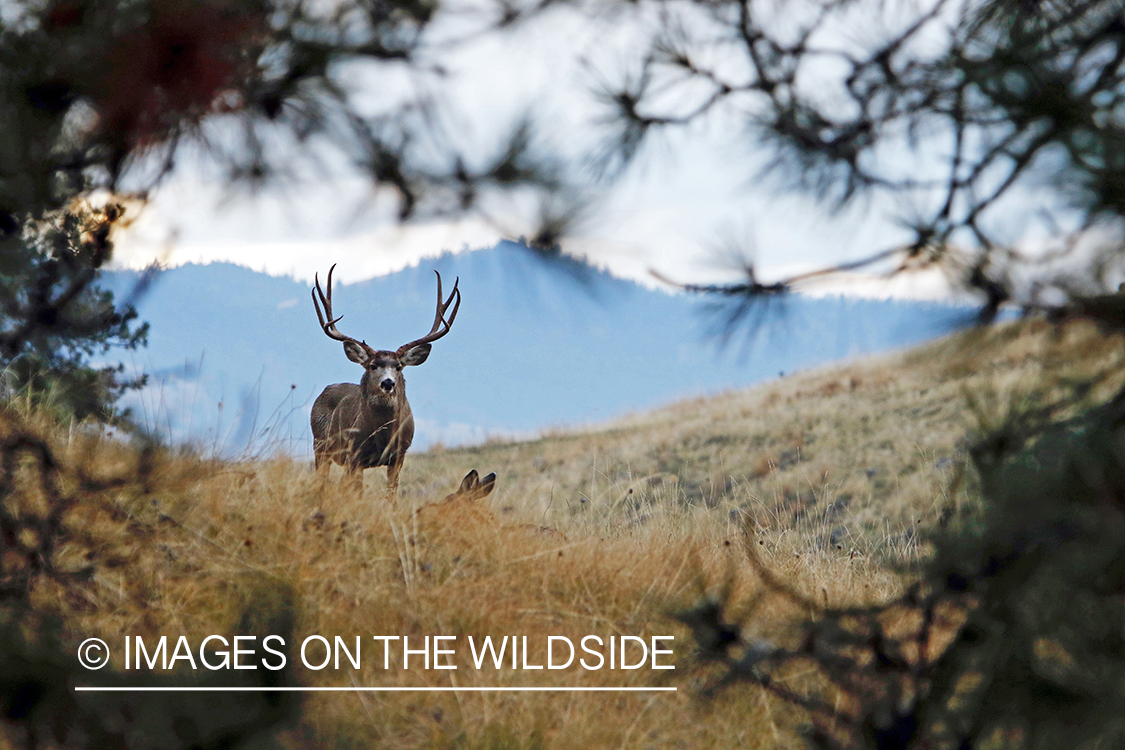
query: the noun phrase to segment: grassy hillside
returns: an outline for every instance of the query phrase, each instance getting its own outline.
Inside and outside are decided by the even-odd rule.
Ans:
[[[466,466],[500,473],[495,509],[528,522],[572,524],[581,519],[643,523],[655,508],[678,507],[689,513],[714,510],[708,517],[730,517],[769,537],[796,527],[808,533],[801,543],[831,541],[822,548],[868,555],[912,555],[916,528],[947,518],[962,498],[953,491],[966,467],[966,449],[981,427],[988,428],[1022,405],[1047,399],[1064,378],[1072,380],[1120,368],[1121,349],[1082,323],[1057,330],[1035,321],[962,333],[907,352],[791,376],[755,388],[681,403],[575,433],[550,434],[532,442],[500,443],[455,450],[434,450],[414,458],[405,497],[413,503],[454,482]],[[1109,396],[1118,376],[1088,395],[1092,402]]]
[[[69,654],[85,637],[100,636],[114,649],[124,635],[169,636],[278,632],[364,638],[362,669],[290,670],[290,684],[318,686],[673,686],[675,693],[328,692],[308,695],[299,723],[281,728],[281,746],[441,748],[772,747],[799,745],[800,713],[755,687],[735,687],[702,698],[710,671],[693,660],[689,630],[670,616],[721,590],[756,607],[747,625],[757,637],[784,640],[797,619],[816,615],[779,596],[764,594],[744,547],[753,544],[770,567],[798,589],[829,605],[879,601],[903,590],[903,565],[925,556],[924,531],[949,521],[976,498],[965,450],[973,430],[1070,379],[1121,366],[1121,351],[1080,324],[1057,330],[1032,322],[967,333],[907,353],[785,378],[754,389],[683,403],[579,431],[548,434],[536,440],[409,455],[397,508],[382,499],[383,472],[369,471],[362,493],[340,486],[338,469],[324,487],[308,466],[281,459],[252,463],[205,462],[160,451],[140,453],[74,430],[61,434],[13,406],[3,415],[5,434],[42,436],[57,462],[55,485],[41,481],[43,460],[9,446],[12,517],[28,521],[30,547],[54,527],[53,569],[5,557],[5,584],[21,580],[34,612],[60,615]],[[455,671],[385,669],[373,635],[438,636],[528,636],[531,664],[542,664],[547,636],[675,636],[672,671],[474,669],[459,644]],[[497,491],[485,499],[437,504],[470,468],[498,474]],[[70,684],[109,684],[108,672],[78,671]],[[135,714],[149,697],[121,696],[117,711]],[[48,520],[59,497],[70,498],[51,526]],[[67,577],[56,572],[88,569],[92,575]],[[811,677],[793,674],[794,690]]]

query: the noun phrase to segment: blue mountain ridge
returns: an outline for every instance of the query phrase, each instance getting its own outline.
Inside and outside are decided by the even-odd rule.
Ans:
[[[406,370],[407,391],[417,424],[416,447],[459,444],[600,420],[694,396],[743,387],[786,373],[849,357],[917,344],[972,322],[973,309],[926,302],[792,296],[758,308],[724,348],[713,334],[722,318],[710,309],[715,300],[648,289],[578,262],[546,263],[516,243],[504,242],[493,248],[440,256],[394,274],[350,284],[347,265],[337,266],[333,297],[340,330],[375,347],[392,349],[427,332],[433,319],[438,269],[448,290],[457,276],[464,300],[452,331],[436,344],[426,364]],[[328,383],[358,382],[361,372],[319,328],[307,284],[225,263],[184,266],[162,272],[137,306],[142,318],[152,324],[147,350],[114,353],[110,355],[151,374],[149,386],[126,400],[143,423],[170,440],[193,442],[222,455],[279,450],[301,457],[311,455],[308,415],[315,397]],[[139,273],[118,270],[105,275],[105,285],[121,295],[132,289]]]

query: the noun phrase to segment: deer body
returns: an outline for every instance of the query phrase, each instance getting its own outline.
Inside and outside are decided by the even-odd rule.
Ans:
[[[440,274],[438,278],[437,314],[430,333],[393,351],[373,349],[363,342],[341,334],[334,325],[340,318],[332,318],[330,269],[326,294],[322,292],[317,278],[313,295],[313,300],[322,328],[329,337],[342,343],[347,357],[365,368],[360,384],[340,383],[327,386],[313,404],[310,422],[313,435],[316,470],[326,472],[332,463],[340,464],[352,476],[361,476],[364,468],[387,466],[388,492],[393,503],[396,497],[399,474],[414,434],[414,421],[406,395],[402,367],[422,364],[430,356],[431,342],[445,335],[452,324],[460,304],[460,294],[456,283],[448,299],[443,304]],[[456,303],[447,321],[444,315],[455,297]]]
[[[390,400],[365,396],[362,385],[342,383],[328,386],[314,402],[311,420],[317,468],[334,462],[353,472],[372,467],[388,466],[388,473],[397,473],[403,462],[398,458],[404,457],[412,442],[414,430],[413,416],[404,395]]]

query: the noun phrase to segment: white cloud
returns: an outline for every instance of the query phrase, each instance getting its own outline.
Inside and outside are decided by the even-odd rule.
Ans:
[[[403,226],[387,224],[372,231],[343,237],[300,237],[289,240],[256,241],[235,236],[228,240],[194,241],[167,243],[139,234],[125,235],[116,243],[114,267],[136,268],[144,267],[156,259],[166,266],[174,267],[189,263],[233,262],[274,275],[285,275],[311,282],[315,273],[324,274],[334,262],[348,266],[348,278],[354,281],[391,273],[447,251],[455,251],[492,246],[501,239],[498,231],[479,219],[467,219],[462,221]]]
[[[733,281],[739,268],[722,255],[732,243],[751,254],[763,278],[778,277],[792,265],[820,266],[860,257],[899,243],[905,234],[876,212],[852,211],[832,218],[808,197],[777,194],[776,186],[752,182],[758,163],[747,151],[744,124],[727,115],[696,127],[663,133],[645,147],[636,164],[611,188],[590,184],[600,194],[588,218],[564,244],[564,250],[584,257],[618,275],[657,287],[650,269],[685,283]],[[156,193],[150,207],[116,245],[115,266],[139,267],[156,260],[168,265],[230,261],[276,275],[289,275],[307,281],[336,261],[348,267],[348,279],[358,280],[399,270],[442,252],[490,246],[527,223],[514,215],[494,215],[502,229],[479,217],[395,225],[392,205],[360,176],[327,178],[318,183],[269,189],[257,195],[230,195],[217,176],[205,178],[206,169],[177,175]],[[487,35],[438,55],[457,87],[450,98],[460,115],[445,128],[464,145],[483,153],[528,106],[532,107],[551,146],[576,155],[591,146],[598,111],[589,95],[598,67],[612,68],[636,42],[637,31],[560,8],[508,35]],[[456,36],[455,22],[440,29],[442,34]]]

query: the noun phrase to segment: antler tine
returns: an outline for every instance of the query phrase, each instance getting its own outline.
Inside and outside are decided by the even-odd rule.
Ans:
[[[442,302],[443,297],[442,282],[439,272],[435,269],[435,274],[437,277],[437,298],[435,319],[431,329],[431,333],[437,330],[442,320],[443,307]]]
[[[460,303],[460,294],[458,289],[459,277],[456,278],[454,288],[448,299],[443,302],[443,295],[442,280],[439,272],[435,271],[437,278],[437,301],[435,317],[430,333],[432,334],[438,330],[441,325],[445,323],[444,314],[456,294],[457,302],[448,325],[452,325],[452,319],[456,314],[457,307]]]
[[[439,323],[444,323],[447,333],[456,316],[461,300],[461,296],[458,287],[459,281],[459,277],[455,277],[455,285],[448,298],[443,305],[441,301],[442,297],[441,278],[439,273],[435,270],[438,281],[438,309],[431,332],[432,333],[438,330]],[[456,295],[456,302],[447,324],[445,321],[444,316],[445,311],[449,308],[449,303],[453,301]]]
[[[447,299],[443,303],[442,281],[439,273],[435,270],[438,282],[438,289],[437,304],[434,322],[429,333],[425,336],[405,344],[398,349],[400,356],[411,348],[437,340],[448,333],[456,317],[461,300],[461,294],[458,287],[459,283],[459,277],[456,278],[454,287]],[[447,320],[445,314],[452,303],[454,306]]]
[[[337,264],[332,264],[327,279],[327,294],[320,288],[318,274],[314,274],[314,289],[311,294],[320,324],[326,335],[335,340],[343,342],[351,342],[366,347],[365,343],[344,334],[337,329],[335,324],[342,319],[342,315],[333,319],[331,303],[332,293],[332,275]],[[324,312],[321,311],[321,304],[324,308]]]

